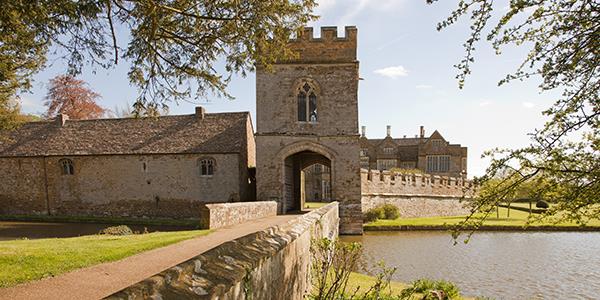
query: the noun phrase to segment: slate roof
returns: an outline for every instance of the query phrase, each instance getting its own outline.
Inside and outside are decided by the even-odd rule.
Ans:
[[[163,116],[156,118],[133,118],[111,119],[81,120],[67,120],[63,126],[57,121],[44,121],[27,123],[14,130],[8,131],[0,131],[0,157],[37,156],[100,155],[125,154],[168,154],[191,153],[238,153],[244,150],[243,144],[246,140],[246,128],[249,112],[237,113],[205,113],[203,120],[193,115]]]
[[[419,145],[421,141],[425,141],[429,139],[427,138],[394,138],[392,139],[395,144],[399,146],[417,146]],[[378,145],[382,143],[385,139],[368,139],[369,142],[374,145]]]

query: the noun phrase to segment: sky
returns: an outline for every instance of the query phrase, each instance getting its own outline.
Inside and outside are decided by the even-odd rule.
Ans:
[[[457,1],[441,1],[433,5],[427,5],[424,0],[320,0],[315,13],[321,16],[319,20],[311,23],[317,35],[321,26],[338,26],[338,31],[343,33],[343,26],[352,25],[358,27],[358,56],[360,67],[359,102],[359,125],[367,126],[367,138],[385,137],[386,125],[391,125],[393,137],[412,136],[418,134],[419,126],[423,125],[428,136],[436,129],[451,143],[468,147],[468,177],[482,175],[489,162],[480,155],[486,150],[494,148],[515,148],[529,145],[528,133],[543,126],[545,119],[541,112],[552,105],[555,94],[547,93],[540,94],[538,77],[524,82],[514,82],[499,87],[498,82],[507,74],[513,72],[524,59],[527,50],[515,47],[506,48],[500,56],[485,42],[477,47],[476,61],[463,89],[459,89],[455,76],[459,72],[453,67],[464,55],[463,44],[469,33],[469,19],[464,17],[459,23],[441,31],[436,30],[437,23],[447,17]],[[88,82],[91,88],[103,96],[98,103],[107,108],[124,107],[134,102],[138,92],[127,80],[128,63],[122,61],[111,70],[85,68],[79,78]],[[208,112],[250,111],[254,118],[256,110],[254,73],[244,77],[234,77],[227,90],[235,100],[216,98],[170,105],[170,114],[191,114],[197,105],[205,106]],[[39,114],[45,111],[43,104],[49,79],[65,72],[66,68],[59,60],[35,76],[32,92],[20,95],[24,112]],[[495,7],[498,14],[506,10],[507,1]]]

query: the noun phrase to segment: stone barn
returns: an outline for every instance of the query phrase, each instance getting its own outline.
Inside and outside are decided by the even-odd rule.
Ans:
[[[362,234],[361,191],[359,156],[358,111],[358,98],[359,63],[356,56],[357,32],[356,27],[345,27],[345,37],[338,36],[336,27],[322,27],[320,38],[314,38],[312,28],[307,28],[289,45],[298,54],[297,59],[276,63],[269,71],[258,65],[256,73],[257,129],[256,137],[257,147],[257,199],[278,201],[280,213],[299,211],[303,206],[304,183],[303,171],[315,164],[320,164],[330,169],[331,183],[330,199],[339,202],[340,232],[346,234]]]
[[[15,130],[0,133],[0,214],[30,214],[159,217],[182,218],[199,217],[200,206],[204,203],[256,200],[249,168],[255,166],[255,144],[249,112],[231,113],[205,113],[204,108],[198,107],[195,114],[136,119],[132,118],[87,120],[70,120],[62,114],[53,121],[27,123]]]

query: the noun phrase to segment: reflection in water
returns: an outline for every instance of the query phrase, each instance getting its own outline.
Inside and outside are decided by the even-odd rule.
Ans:
[[[56,223],[34,222],[22,222],[0,221],[0,241],[5,240],[11,240],[25,238],[31,239],[48,238],[77,237],[76,236],[96,234],[101,230],[110,226],[116,226],[113,224],[101,224],[79,223]],[[181,226],[154,226],[132,225],[127,225],[134,231],[143,232],[145,227],[149,232],[162,231],[192,230],[193,228]]]
[[[344,236],[341,240],[362,242],[364,251],[363,259],[370,265],[383,259],[387,266],[398,268],[393,280],[409,282],[419,278],[445,279],[453,282],[459,286],[463,294],[469,296],[486,296],[498,299],[600,299],[600,232],[480,232],[474,235],[471,241],[466,245],[461,243],[455,246],[449,232],[369,232],[362,236]]]

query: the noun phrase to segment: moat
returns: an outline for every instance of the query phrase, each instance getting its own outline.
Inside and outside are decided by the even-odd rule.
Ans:
[[[101,230],[110,226],[120,225],[118,224],[86,223],[60,223],[38,222],[0,221],[0,241],[21,239],[25,238],[29,239],[52,238],[62,238],[96,234]],[[182,226],[163,225],[159,226],[155,225],[146,226],[140,225],[128,225],[133,231],[144,232],[145,229],[149,232],[162,231],[169,231],[190,230],[194,228]]]
[[[487,296],[496,299],[597,299],[600,286],[600,232],[482,232],[475,234],[468,244],[458,243],[455,247],[449,232],[368,232],[361,236],[342,236],[343,241],[362,242],[364,250],[363,260],[371,266],[381,259],[389,266],[398,267],[393,280],[408,282],[421,278],[444,279],[456,283],[465,296]]]

